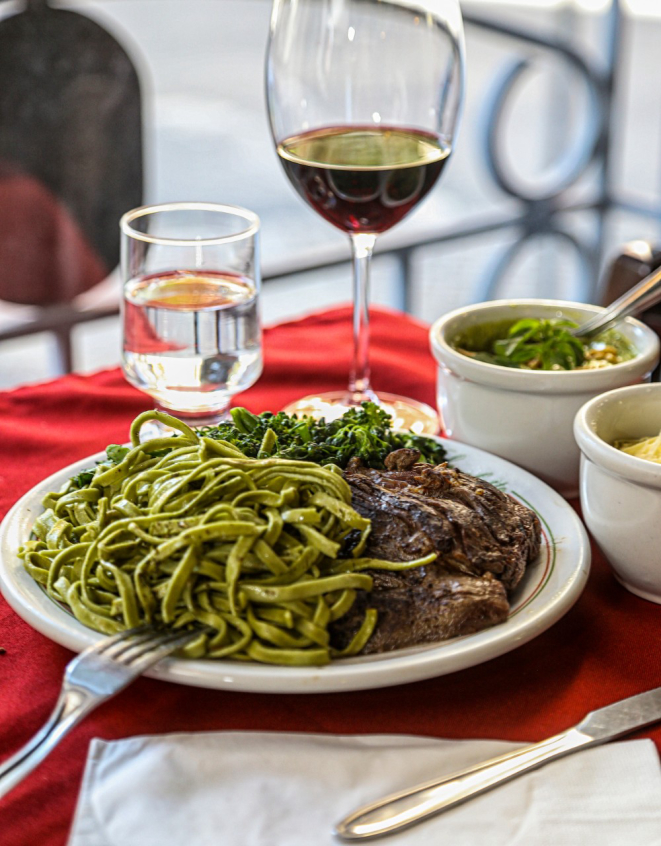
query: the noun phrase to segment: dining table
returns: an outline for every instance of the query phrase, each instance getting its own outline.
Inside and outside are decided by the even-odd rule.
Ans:
[[[63,846],[67,841],[90,741],[177,732],[265,731],[346,734],[403,734],[455,739],[487,738],[523,742],[539,741],[577,723],[588,711],[661,684],[661,607],[629,593],[614,577],[603,553],[592,543],[592,570],[582,595],[568,613],[540,635],[497,658],[463,670],[418,682],[351,692],[292,694],[254,693],[198,688],[143,677],[98,709],[64,739],[48,758],[0,803],[0,842],[5,846]],[[52,473],[111,444],[125,442],[131,420],[154,403],[127,383],[116,367],[88,375],[74,374],[0,393],[0,518],[28,490]],[[234,400],[253,412],[276,411],[302,395],[341,388],[349,370],[352,345],[350,307],[338,307],[264,329],[264,372],[256,384]],[[47,718],[55,702],[71,652],[31,628],[0,597],[0,761],[27,742]],[[429,350],[428,325],[401,312],[374,307],[371,325],[371,359],[373,387],[435,404],[436,364]],[[632,736],[651,738],[661,750],[661,724]],[[570,504],[580,513],[580,502],[571,499]]]

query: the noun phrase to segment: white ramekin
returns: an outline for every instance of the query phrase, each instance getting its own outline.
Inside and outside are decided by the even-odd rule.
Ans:
[[[575,437],[581,452],[580,491],[583,515],[587,526],[609,561],[618,580],[632,593],[661,604],[661,465],[622,452],[611,446],[615,440],[652,436],[661,432],[661,383],[621,388],[608,392],[586,403],[577,413],[574,423]]]
[[[431,348],[437,363],[437,402],[443,428],[448,437],[476,446],[507,459],[532,472],[568,497],[578,494],[579,452],[572,433],[573,420],[578,409],[593,397],[612,389],[649,380],[659,358],[659,340],[656,334],[642,323],[629,318],[618,325],[618,330],[630,340],[637,352],[636,358],[602,369],[567,371],[536,371],[508,368],[475,360],[456,351],[451,341],[466,328],[486,323],[526,317],[543,318],[567,317],[580,323],[603,309],[597,306],[554,300],[520,299],[487,302],[462,308],[449,313],[435,322],[430,331]]]

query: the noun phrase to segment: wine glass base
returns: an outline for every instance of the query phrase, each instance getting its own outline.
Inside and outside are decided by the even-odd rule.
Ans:
[[[417,434],[438,434],[440,427],[438,413],[430,406],[412,399],[389,393],[378,393],[375,401],[391,416],[393,429],[409,430]],[[287,414],[305,415],[317,419],[323,417],[327,420],[335,420],[357,403],[351,403],[351,398],[346,391],[336,391],[307,396],[286,406],[284,410]]]

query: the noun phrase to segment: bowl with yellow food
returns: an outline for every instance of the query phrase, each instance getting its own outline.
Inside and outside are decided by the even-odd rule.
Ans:
[[[661,383],[631,386],[607,392],[585,404],[577,413],[574,423],[574,435],[581,452],[580,493],[584,521],[607,558],[617,579],[631,592],[653,602],[661,602]]]

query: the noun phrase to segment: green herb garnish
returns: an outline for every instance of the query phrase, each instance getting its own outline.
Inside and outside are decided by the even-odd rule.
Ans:
[[[267,412],[255,416],[244,408],[231,409],[232,421],[200,430],[201,434],[219,440],[225,440],[237,447],[248,457],[275,457],[310,461],[323,465],[332,463],[344,468],[352,457],[359,457],[368,467],[383,468],[385,458],[390,452],[402,448],[419,449],[423,461],[435,464],[445,462],[445,450],[439,443],[423,436],[394,431],[391,426],[392,418],[383,409],[371,402],[365,402],[360,407],[352,408],[335,421],[316,420],[309,417]]]
[[[492,341],[487,350],[470,354],[476,359],[503,366],[516,368],[550,370],[571,370],[582,366],[586,359],[584,343],[568,331],[578,325],[572,321],[564,319],[550,320],[527,318],[516,322],[508,329],[506,337]]]

